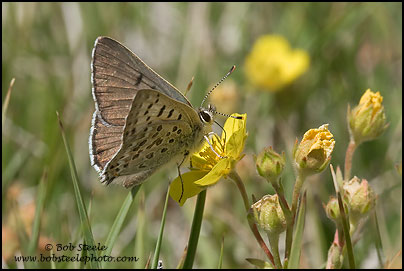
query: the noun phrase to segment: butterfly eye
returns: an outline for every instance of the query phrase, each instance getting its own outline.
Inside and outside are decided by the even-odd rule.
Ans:
[[[209,111],[203,110],[202,109],[199,113],[201,120],[206,123],[211,123],[212,121],[212,117]]]

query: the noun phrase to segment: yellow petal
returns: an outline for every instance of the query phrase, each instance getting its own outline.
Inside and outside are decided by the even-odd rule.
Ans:
[[[233,114],[233,116],[239,116],[243,118],[243,119],[228,118],[224,126],[224,130],[226,131],[226,142],[225,141],[226,149],[226,156],[231,157],[237,160],[240,156],[243,150],[246,137],[246,122],[247,114]],[[224,141],[225,133],[222,133],[222,138]]]
[[[370,107],[373,107],[372,114],[372,119],[376,113],[381,110],[382,106],[383,97],[381,96],[379,92],[374,93],[369,89],[367,89],[365,93],[362,96],[360,100],[359,105],[361,106],[359,110],[358,109],[358,114],[364,111]]]
[[[194,183],[197,185],[202,187],[214,185],[216,183],[220,180],[220,178],[228,174],[231,168],[231,161],[229,158],[226,158],[222,159],[213,167],[211,171],[202,178]]]
[[[219,156],[215,153],[217,153],[222,156],[226,156],[224,152],[223,153],[224,144],[219,137],[213,137],[211,139],[210,138],[211,146],[205,141],[203,147],[196,153],[191,157],[192,167],[192,168],[200,170],[205,171],[211,170],[218,160],[220,160]],[[212,146],[215,151],[216,152],[213,152],[211,147]]]
[[[193,169],[204,170],[208,171],[209,170],[213,167],[212,166],[210,163],[208,163],[207,159],[201,156],[199,152],[195,153],[191,156],[192,167]]]
[[[182,206],[188,198],[190,198],[196,195],[201,192],[204,188],[196,185],[194,182],[204,177],[207,173],[207,171],[192,171],[181,174],[184,186],[183,195],[180,202],[179,201],[182,192],[182,188],[180,176],[179,176],[171,183],[170,187],[170,191],[169,191],[171,198],[178,202]]]

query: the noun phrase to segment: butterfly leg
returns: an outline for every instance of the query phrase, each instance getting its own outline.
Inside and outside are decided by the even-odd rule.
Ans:
[[[181,202],[183,196],[184,190],[184,185],[180,170],[181,165],[182,165],[186,158],[189,154],[189,152],[187,149],[184,153],[184,155],[183,159],[180,164],[177,164],[178,173],[181,181],[181,195],[178,202]]]

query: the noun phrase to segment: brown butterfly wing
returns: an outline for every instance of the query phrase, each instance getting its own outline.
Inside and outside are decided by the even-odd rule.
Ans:
[[[89,141],[91,163],[100,174],[109,160],[110,161],[119,149],[122,143],[122,134],[127,116],[136,93],[141,89],[154,89],[188,105],[189,101],[177,90],[169,83],[158,75],[133,53],[119,42],[107,37],[98,37],[95,43],[92,56],[92,92],[96,109],[93,115],[92,124]]]
[[[203,124],[194,109],[165,95],[154,90],[140,90],[135,98],[127,119],[124,131],[123,143],[117,154],[113,158],[110,163],[106,165],[103,176],[103,181],[109,183],[118,177],[129,176],[123,180],[123,185],[128,187],[142,183],[148,177],[163,165],[172,162],[180,163],[183,159],[185,155],[195,148],[203,138]]]

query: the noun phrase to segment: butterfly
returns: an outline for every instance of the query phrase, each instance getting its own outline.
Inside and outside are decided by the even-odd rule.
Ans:
[[[103,183],[119,183],[128,188],[141,184],[161,167],[169,163],[176,163],[178,168],[188,155],[202,145],[205,136],[210,133],[216,111],[215,107],[210,105],[206,108],[202,107],[194,109],[189,101],[181,92],[146,65],[140,58],[119,42],[109,37],[97,37],[92,54],[91,70],[92,94],[95,104],[89,139],[89,148],[91,164],[98,172]]]

